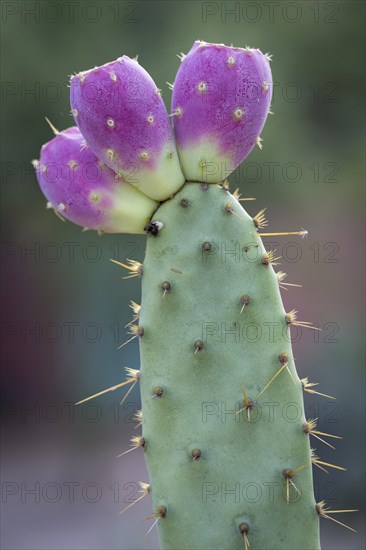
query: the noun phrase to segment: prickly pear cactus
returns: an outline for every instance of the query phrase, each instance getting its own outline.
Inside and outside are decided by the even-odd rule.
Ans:
[[[278,260],[273,252],[266,252],[261,238],[266,221],[262,210],[253,218],[242,208],[240,195],[229,191],[226,178],[256,145],[262,146],[260,135],[271,104],[272,80],[268,56],[258,50],[227,47],[198,41],[183,59],[173,89],[171,126],[158,87],[137,62],[124,56],[114,62],[71,77],[71,107],[77,126],[59,133],[42,148],[40,160],[33,162],[49,207],[79,225],[102,232],[147,232],[147,249],[143,265],[133,260],[121,265],[142,279],[142,306],[132,302],[134,316],[130,333],[140,341],[141,371],[128,370],[128,378],[118,386],[140,383],[142,408],[136,416],[143,433],[132,438],[132,450],[144,448],[150,483],[141,483],[141,499],[150,494],[153,502],[152,526],[158,527],[161,549],[319,549],[319,516],[336,521],[323,502],[315,503],[312,484],[312,466],[342,468],[322,462],[310,448],[310,435],[329,445],[322,437],[337,437],[317,431],[315,421],[305,418],[303,392],[318,393],[307,379],[300,380],[296,372],[290,338],[291,324],[312,328],[311,323],[297,321],[295,311],[285,312],[280,293],[286,274],[274,270]]]

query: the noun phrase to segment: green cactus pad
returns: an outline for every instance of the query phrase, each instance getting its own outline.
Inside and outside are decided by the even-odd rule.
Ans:
[[[288,326],[276,275],[252,219],[243,209],[237,199],[221,186],[189,183],[172,199],[162,204],[153,217],[159,233],[149,235],[142,279],[142,300],[139,325],[144,329],[140,338],[143,433],[147,445],[145,455],[149,472],[153,505],[157,519],[161,549],[211,549],[243,550],[249,542],[251,549],[314,550],[319,548],[319,520],[314,501],[309,437],[302,429],[305,421],[302,386],[295,369]]]

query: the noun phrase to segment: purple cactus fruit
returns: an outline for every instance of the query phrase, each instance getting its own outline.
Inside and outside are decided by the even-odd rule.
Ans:
[[[272,78],[269,64],[270,56],[263,54],[260,50],[229,47],[221,44],[212,44],[196,41],[187,55],[182,57],[182,62],[175,80],[172,101],[172,110],[177,147],[183,172],[188,181],[201,181],[209,183],[218,183],[226,178],[250,153],[255,144],[261,145],[260,133],[264,125],[270,106],[272,91]]]
[[[124,56],[116,60],[91,70],[78,73],[71,78],[71,110],[75,120],[88,144],[100,158],[124,180],[156,200],[165,200],[175,193],[184,183],[184,177],[181,170],[177,153],[172,129],[160,91],[150,76],[139,64],[136,60]]]
[[[47,206],[64,217],[86,228],[112,233],[142,233],[146,224],[157,207],[157,203],[127,183],[121,181],[115,173],[96,157],[92,150],[86,145],[82,135],[77,127],[71,127],[59,133],[50,141],[44,145],[41,150],[40,160],[33,161],[39,183],[42,190],[48,201]]]

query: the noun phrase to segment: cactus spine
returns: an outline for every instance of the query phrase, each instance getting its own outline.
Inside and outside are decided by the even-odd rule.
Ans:
[[[159,89],[137,62],[126,57],[71,78],[71,109],[78,126],[60,133],[42,149],[40,160],[34,162],[40,184],[52,208],[74,222],[105,232],[148,232],[146,256],[142,265],[132,260],[121,266],[142,279],[142,306],[132,302],[131,337],[140,341],[141,371],[128,370],[128,379],[118,386],[140,383],[142,406],[136,417],[143,433],[132,438],[132,449],[144,448],[150,484],[142,483],[140,500],[150,494],[153,502],[152,528],[157,523],[162,550],[225,549],[319,549],[319,516],[334,520],[323,502],[315,503],[312,484],[312,465],[340,468],[323,462],[311,451],[310,436],[320,437],[314,421],[305,418],[303,392],[317,393],[307,379],[298,379],[291,346],[290,327],[297,324],[311,328],[311,323],[297,321],[295,311],[285,312],[280,293],[286,274],[273,271],[278,259],[272,251],[267,253],[261,239],[266,222],[263,209],[252,219],[241,206],[239,193],[230,194],[225,178],[250,152],[255,144],[261,146],[260,134],[270,107],[272,79],[267,56],[258,50],[234,48],[197,41],[182,62],[173,89],[172,113],[177,149]],[[87,174],[90,166],[102,170],[96,179]],[[59,168],[55,178],[49,178],[54,164]],[[131,166],[140,177],[130,180]]]

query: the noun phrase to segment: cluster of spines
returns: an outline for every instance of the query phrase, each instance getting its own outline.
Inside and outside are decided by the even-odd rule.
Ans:
[[[246,390],[242,387],[243,400],[242,407],[235,414],[244,413],[250,423],[251,417],[251,412],[266,391],[285,370],[293,383],[297,383],[289,367],[289,355],[285,352],[279,352],[278,357],[279,366],[273,375],[255,398],[248,397]],[[293,467],[284,467],[282,473],[287,503],[291,503],[290,492],[292,488],[299,496],[302,496],[294,480],[298,472],[305,468],[306,464]],[[343,439],[340,436],[326,433],[317,430],[316,419],[308,419],[302,426],[302,431],[305,436],[312,436],[334,450],[336,448],[323,438]],[[128,384],[132,385],[120,403],[123,403],[135,385],[140,379],[140,372],[136,370],[127,368],[128,379],[123,382],[78,402],[79,404]],[[354,531],[351,527],[333,518],[331,514],[354,512],[358,510],[332,510],[326,507],[324,500],[315,504],[318,516],[331,520],[348,529]],[[132,301],[130,306],[133,311],[133,318],[126,326],[133,327],[133,337],[123,344],[130,342],[134,338],[143,336],[144,330],[138,323],[140,312],[140,305]],[[129,274],[126,278],[134,277],[143,275],[143,264],[135,260],[127,260],[127,264],[112,260],[116,264],[128,270]],[[346,468],[323,461],[315,454],[315,450],[311,448],[311,464],[315,466],[324,472],[329,473],[326,467],[346,472]],[[286,313],[284,321],[288,326],[297,325],[306,328],[320,330],[310,322],[297,321],[296,310]],[[146,452],[148,443],[143,436],[132,436],[131,441],[131,447],[117,456],[123,456],[139,448]],[[303,391],[313,395],[317,395],[331,399],[335,397],[319,392],[313,388],[319,384],[310,382],[307,378],[302,378],[301,385]],[[166,517],[168,511],[166,505],[160,505],[148,519],[155,519],[146,535],[150,533],[159,520]],[[250,550],[249,537],[250,525],[246,522],[242,522],[239,526],[239,531],[242,536],[245,550]],[[151,486],[140,481],[140,492],[143,494],[119,513],[123,513],[151,493]],[[265,208],[253,217],[253,224],[257,230],[268,224],[264,217]],[[273,252],[267,252],[259,259],[264,266],[278,265],[274,262],[280,258],[275,258]],[[237,298],[241,314],[250,303],[250,295],[244,294]],[[206,345],[200,338],[191,342],[194,355],[202,351]],[[163,298],[173,290],[169,280],[161,280],[161,293]],[[277,276],[279,287],[287,290],[284,284],[295,287],[302,286],[296,284],[284,283],[285,273],[278,271]],[[164,387],[158,386],[153,388],[149,399],[160,398],[164,396]],[[193,448],[188,458],[193,461],[199,460],[204,452],[199,448]],[[229,214],[241,215],[235,209],[233,203],[227,203],[224,210]],[[212,244],[206,240],[201,245],[203,252],[209,254],[212,250]],[[140,427],[143,421],[142,411],[138,410],[135,415],[136,427]],[[296,232],[284,232],[279,235],[298,235],[302,237],[308,233],[304,230]],[[188,199],[183,198],[180,202],[181,208],[186,208],[191,205]],[[236,200],[255,200],[253,199],[241,199],[237,189],[233,195]],[[224,182],[221,186],[225,192],[229,192],[228,183]],[[207,184],[201,184],[202,191],[207,191]],[[278,235],[279,233],[269,233],[265,235],[257,233],[262,236]],[[159,229],[152,235],[157,236]]]

